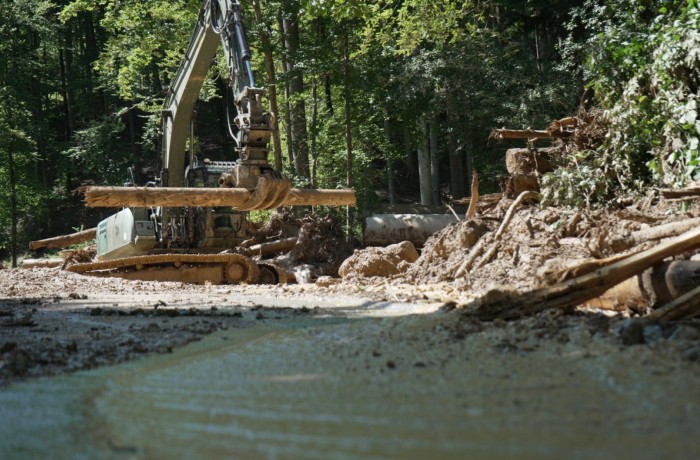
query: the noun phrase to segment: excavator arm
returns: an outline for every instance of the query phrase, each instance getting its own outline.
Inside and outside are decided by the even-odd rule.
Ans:
[[[236,114],[233,128],[228,120],[230,134],[235,142],[239,159],[235,162],[215,162],[207,166],[220,173],[220,186],[237,187],[255,190],[261,176],[268,175],[277,186],[285,189],[282,176],[271,169],[267,161],[268,145],[272,132],[272,115],[263,111],[263,90],[255,86],[250,64],[251,54],[247,40],[246,28],[242,20],[239,3],[229,0],[203,0],[199,16],[187,51],[168,91],[162,114],[162,162],[161,185],[167,187],[181,187],[186,183],[185,164],[187,139],[191,134],[192,115],[204,81],[220,44],[223,48],[229,75],[228,85],[232,93]],[[190,165],[197,161],[191,154]]]

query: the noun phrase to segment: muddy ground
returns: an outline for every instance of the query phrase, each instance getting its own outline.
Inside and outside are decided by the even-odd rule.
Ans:
[[[534,203],[525,203],[515,209],[512,220],[499,237],[495,236],[513,202],[505,199],[471,219],[454,224],[433,236],[418,253],[402,244],[393,249],[373,249],[356,251],[354,265],[339,268],[343,279],[323,275],[337,273],[339,263],[331,253],[333,244],[324,244],[323,232],[305,231],[326,261],[323,270],[307,273],[299,280],[316,282],[273,286],[201,286],[88,277],[56,269],[0,270],[0,385],[45,375],[52,375],[126,361],[155,353],[165,353],[219,330],[253,327],[261,321],[281,321],[293,315],[343,315],[342,310],[330,308],[335,300],[345,297],[376,302],[438,303],[447,312],[454,341],[473,334],[487,341],[507,330],[496,346],[512,350],[534,351],[543,336],[565,343],[572,334],[599,338],[609,344],[606,352],[614,357],[621,347],[636,345],[660,350],[669,360],[697,367],[700,350],[700,320],[692,319],[631,329],[624,327],[630,318],[649,312],[653,305],[600,310],[583,305],[567,316],[555,311],[512,322],[480,322],[463,314],[463,308],[494,287],[520,293],[546,284],[547,274],[580,260],[605,257],[614,253],[608,245],[615,237],[665,223],[697,217],[700,211],[642,202],[613,211],[577,210],[543,208]],[[308,268],[308,244],[298,246],[291,254]],[[587,340],[577,344],[583,354],[589,353]],[[283,230],[271,227],[269,233],[284,237]],[[474,262],[465,269],[465,260],[472,258]],[[339,234],[328,232],[336,243]],[[678,256],[688,259],[694,252]]]

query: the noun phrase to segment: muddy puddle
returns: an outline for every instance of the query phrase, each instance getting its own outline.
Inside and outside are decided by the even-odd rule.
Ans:
[[[455,340],[452,318],[443,312],[426,315],[377,318],[289,318],[282,322],[262,321],[252,327],[219,332],[171,353],[90,371],[13,385],[0,392],[0,458],[308,458],[331,459],[370,458],[472,458],[495,459],[522,458],[581,459],[598,458],[697,458],[699,429],[697,422],[700,391],[697,366],[685,367],[654,358],[660,354],[638,346],[611,352],[612,342],[600,336],[576,337],[584,332],[572,328],[568,342],[538,338],[543,348],[511,347],[502,345],[512,332],[506,329],[469,333]]]

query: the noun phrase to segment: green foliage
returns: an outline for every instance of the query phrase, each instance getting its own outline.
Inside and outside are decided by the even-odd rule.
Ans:
[[[108,117],[100,121],[92,124],[88,127],[75,133],[75,144],[64,152],[80,172],[80,176],[84,178],[91,178],[99,183],[110,184],[118,183],[124,180],[128,166],[132,164],[133,160],[130,156],[124,153],[119,138],[124,128],[120,120],[112,117]]]
[[[581,184],[605,182],[606,186],[593,188],[604,192],[588,198],[603,201],[612,193],[635,192],[650,184],[677,187],[691,180],[700,179],[700,154],[698,150],[700,127],[697,116],[698,88],[700,81],[700,10],[695,0],[638,1],[626,0],[611,2],[587,1],[583,7],[575,10],[570,25],[571,34],[564,50],[572,65],[583,56],[588,57],[582,73],[596,93],[609,124],[609,136],[605,144],[580,171],[574,173]],[[592,36],[587,42],[575,40],[575,33],[578,27],[584,27]],[[565,188],[567,180],[560,171],[559,184],[553,177],[549,182],[550,186]],[[600,170],[607,174],[604,182],[600,177]]]
[[[158,0],[145,2],[138,0],[101,0],[97,2],[89,0],[75,0],[65,7],[60,14],[61,20],[65,22],[84,12],[99,10],[101,14],[100,25],[108,36],[98,60],[94,64],[94,69],[98,72],[103,87],[128,102],[147,103],[154,94],[162,94],[162,85],[170,81],[178,67],[189,41],[189,36],[197,17],[200,2],[195,0],[183,1]],[[142,109],[146,110],[149,106],[143,104]]]

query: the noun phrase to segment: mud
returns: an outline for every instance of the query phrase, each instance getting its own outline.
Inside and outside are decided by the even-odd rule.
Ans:
[[[404,242],[391,245],[384,247],[371,247],[361,250],[356,250],[353,255],[346,259],[340,267],[339,272],[340,277],[345,278],[384,276],[396,275],[405,271],[409,268],[411,263],[415,262],[420,257],[414,245],[411,242],[405,241]]]

